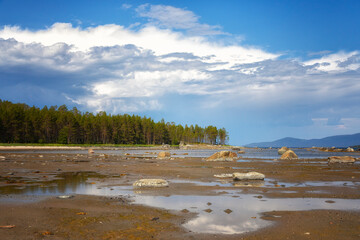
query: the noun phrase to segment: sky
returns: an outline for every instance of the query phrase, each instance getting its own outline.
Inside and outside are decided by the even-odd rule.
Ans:
[[[292,137],[308,139],[360,132],[360,1],[261,0],[154,1],[90,0],[69,1],[65,0],[0,0],[0,99],[41,107],[66,104],[69,108],[76,107],[83,112],[105,111],[112,114],[134,114],[181,124],[213,125],[227,128],[231,145],[242,145],[254,142],[270,141],[285,137]]]

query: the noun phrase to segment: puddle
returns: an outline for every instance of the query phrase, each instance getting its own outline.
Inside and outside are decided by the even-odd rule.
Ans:
[[[216,191],[221,195],[211,196],[183,195],[156,196],[140,194],[131,186],[109,186],[101,187],[96,180],[107,177],[91,172],[74,172],[72,173],[65,173],[58,175],[52,180],[44,182],[35,181],[28,179],[26,185],[24,179],[14,178],[15,183],[0,187],[0,201],[9,201],[16,202],[18,198],[21,201],[35,201],[47,196],[72,195],[80,194],[106,196],[131,196],[135,204],[143,204],[148,206],[180,211],[185,209],[188,211],[198,213],[197,217],[184,224],[186,228],[193,232],[203,233],[230,234],[238,234],[256,230],[268,226],[273,222],[261,219],[261,213],[280,210],[297,211],[316,209],[360,210],[360,200],[346,199],[294,198],[267,198],[261,195],[253,195],[245,194],[230,189],[222,192]],[[207,186],[224,186],[234,187],[233,182],[209,182],[178,180],[168,180],[172,183],[190,183]],[[265,187],[273,186],[275,183],[273,180],[263,181]],[[340,186],[348,185],[353,182],[334,182]],[[310,182],[315,185],[321,183],[315,182]],[[282,184],[279,181],[275,184]],[[240,181],[234,183],[241,184]],[[328,183],[320,182],[325,185]],[[354,183],[356,186],[360,183]],[[2,183],[4,179],[0,179]]]
[[[255,187],[278,188],[301,187],[346,187],[355,188],[360,187],[360,182],[350,181],[308,181],[301,183],[293,183],[276,181],[275,179],[270,179],[268,178],[263,181],[259,180],[247,181],[234,181],[230,178],[224,178],[220,180],[208,182],[188,180],[169,180],[170,182],[177,183],[194,184],[200,186],[214,186],[230,188],[231,187]]]
[[[360,200],[336,199],[302,198],[280,199],[260,198],[257,196],[242,194],[237,199],[229,195],[211,196],[171,196],[167,197],[157,196],[135,196],[135,203],[173,210],[181,210],[186,209],[190,211],[197,212],[199,216],[183,225],[193,232],[204,233],[238,234],[257,230],[264,227],[268,226],[273,223],[266,220],[261,219],[261,213],[282,210],[299,211],[315,209],[359,210],[360,210]],[[232,210],[230,214],[223,212],[228,209]],[[206,203],[211,202],[210,206]],[[325,201],[331,201],[331,204]]]
[[[104,187],[100,187],[91,180],[105,178],[105,175],[98,174],[94,172],[67,172],[55,176],[54,180],[45,181],[37,179],[29,178],[9,177],[11,178],[0,178],[1,183],[7,182],[7,184],[0,187],[0,195],[10,195],[12,194],[19,195],[53,196],[75,194],[98,195],[110,196],[111,195],[117,195],[131,193],[127,189],[132,188],[127,186]],[[43,174],[39,176],[45,175]]]

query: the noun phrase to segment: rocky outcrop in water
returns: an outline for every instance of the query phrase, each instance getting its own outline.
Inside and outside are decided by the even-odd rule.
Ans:
[[[162,151],[161,153],[160,151],[157,157],[159,159],[170,158],[171,156],[170,152],[168,152]]]
[[[353,163],[357,160],[353,157],[349,156],[332,156],[328,158],[328,162],[331,163]]]
[[[281,155],[280,159],[285,159],[289,160],[294,159],[298,159],[298,156],[291,150],[287,150],[286,152]]]
[[[350,147],[349,147],[345,150],[348,152],[354,152],[354,149]]]
[[[169,185],[167,181],[163,179],[141,179],[133,183],[133,186],[136,187],[168,187],[168,185]]]
[[[217,152],[210,156],[211,157],[206,158],[206,161],[232,161],[236,158],[238,157],[236,153],[229,151],[219,151],[221,152]]]
[[[264,174],[256,172],[241,173],[235,172],[237,173],[233,173],[233,180],[239,181],[240,180],[264,180],[265,176]]]
[[[90,148],[89,150],[88,148],[88,154],[93,154],[94,152],[94,150]]]
[[[281,155],[285,153],[285,152],[289,150],[289,148],[288,148],[284,146],[285,147],[282,147],[278,150],[278,154]]]

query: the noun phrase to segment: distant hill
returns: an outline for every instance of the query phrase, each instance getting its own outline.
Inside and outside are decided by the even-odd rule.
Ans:
[[[289,137],[270,142],[266,142],[252,143],[245,146],[247,147],[280,147],[284,146],[291,147],[331,147],[335,146],[336,147],[343,148],[351,146],[360,145],[360,133],[349,135],[342,135],[332,136],[320,139],[311,139],[309,140],[293,138]]]

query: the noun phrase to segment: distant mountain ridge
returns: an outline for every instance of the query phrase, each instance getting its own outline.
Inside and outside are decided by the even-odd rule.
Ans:
[[[280,147],[284,146],[291,147],[333,147],[333,146],[343,148],[351,146],[360,145],[360,133],[349,135],[341,135],[331,136],[319,139],[312,139],[308,140],[288,137],[277,140],[270,142],[266,142],[252,143],[245,146],[247,147]]]

